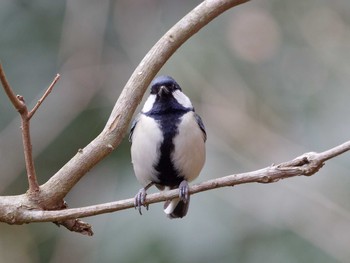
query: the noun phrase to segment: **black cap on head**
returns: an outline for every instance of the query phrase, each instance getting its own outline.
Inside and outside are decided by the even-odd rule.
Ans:
[[[178,86],[178,85],[174,79],[172,77],[164,75],[165,76],[159,76],[154,79],[151,83],[151,87],[154,86],[167,86],[174,85],[174,84]]]
[[[168,91],[172,92],[176,90],[180,90],[181,92],[181,89],[177,82],[171,77],[169,76],[158,76],[158,77],[154,79],[151,83],[151,94],[157,94],[162,86],[164,86],[166,87]]]

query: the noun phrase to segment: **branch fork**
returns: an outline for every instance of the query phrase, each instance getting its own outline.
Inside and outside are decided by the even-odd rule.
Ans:
[[[34,163],[32,152],[32,148],[30,132],[30,121],[41,104],[50,93],[58,80],[60,76],[58,73],[44,94],[39,100],[32,110],[29,112],[23,96],[19,95],[15,95],[5,75],[2,65],[0,63],[0,80],[5,91],[10,100],[14,107],[19,113],[21,117],[22,140],[24,149],[25,162],[29,187],[28,192],[31,193],[38,192],[40,189],[37,179]]]
[[[278,170],[286,172],[290,171],[295,170],[299,171],[302,175],[309,176],[310,176],[316,173],[322,168],[324,164],[324,160],[319,158],[317,158],[318,154],[314,152],[308,152],[310,153],[306,153],[299,157],[289,162],[284,163],[277,166],[276,167]]]

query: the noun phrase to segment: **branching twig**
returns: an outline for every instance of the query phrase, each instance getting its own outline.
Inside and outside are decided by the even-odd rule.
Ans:
[[[32,111],[28,112],[27,106],[23,97],[19,95],[15,95],[9,83],[6,78],[2,65],[0,63],[0,79],[3,87],[6,93],[16,110],[20,113],[21,119],[22,138],[24,151],[25,161],[29,188],[28,192],[32,194],[38,192],[40,187],[38,183],[35,169],[33,157],[31,140],[30,131],[30,120],[43,101],[48,95],[51,91],[55,84],[59,78],[58,74],[51,84],[48,89],[43,96],[38,102],[35,106]]]

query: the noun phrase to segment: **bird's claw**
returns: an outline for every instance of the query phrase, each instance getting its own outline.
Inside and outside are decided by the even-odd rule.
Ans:
[[[136,194],[134,202],[135,209],[139,209],[138,210],[141,216],[142,214],[141,207],[144,206],[148,211],[148,204],[145,204],[146,194],[147,196],[146,190],[145,188],[141,188],[137,194]]]
[[[179,198],[185,203],[187,203],[188,202],[190,198],[189,193],[189,186],[187,181],[185,180],[184,180],[180,183],[179,188]]]

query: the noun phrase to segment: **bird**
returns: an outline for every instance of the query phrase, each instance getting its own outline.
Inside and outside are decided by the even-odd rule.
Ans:
[[[159,190],[179,188],[179,196],[173,200],[169,200],[164,203],[164,211],[168,218],[182,218],[187,214],[190,200],[189,189],[189,183],[198,177],[204,165],[206,157],[205,143],[207,138],[206,130],[201,118],[196,112],[189,98],[183,93],[181,88],[177,82],[170,76],[158,76],[151,82],[150,89],[150,94],[145,103],[141,111],[134,120],[131,126],[129,140],[131,143],[131,160],[136,178],[143,187],[137,193],[134,200],[135,209],[137,209],[142,216],[141,207],[144,206],[148,211],[148,207],[145,203],[147,191],[151,186],[155,185]]]

